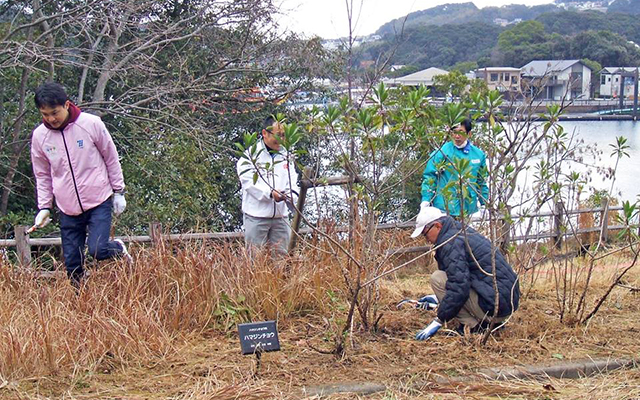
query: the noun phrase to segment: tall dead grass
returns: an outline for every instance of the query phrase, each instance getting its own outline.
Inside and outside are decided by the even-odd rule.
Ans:
[[[95,268],[81,289],[76,291],[63,276],[45,281],[4,262],[0,267],[0,376],[10,379],[57,374],[64,370],[86,370],[105,363],[112,365],[140,364],[169,355],[188,339],[207,332],[228,332],[234,330],[236,323],[252,320],[273,319],[286,323],[287,318],[310,312],[323,313],[327,294],[341,278],[336,262],[327,252],[310,253],[304,258],[272,259],[266,251],[250,259],[241,247],[204,242],[183,246],[134,249],[135,262],[131,265],[121,262],[106,263]]]

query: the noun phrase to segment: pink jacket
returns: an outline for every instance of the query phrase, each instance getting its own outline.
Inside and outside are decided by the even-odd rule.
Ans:
[[[54,196],[59,209],[66,215],[78,215],[101,204],[111,196],[113,192],[124,189],[124,180],[116,147],[105,125],[99,117],[82,112],[75,122],[71,122],[63,131],[52,130],[41,124],[34,130],[31,145],[31,157],[36,182],[38,209],[51,208]]]

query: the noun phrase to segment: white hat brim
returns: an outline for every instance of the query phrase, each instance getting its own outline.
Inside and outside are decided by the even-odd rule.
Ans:
[[[419,226],[417,226],[411,235],[411,238],[415,238],[419,236],[422,232],[423,231],[426,224],[425,225]]]

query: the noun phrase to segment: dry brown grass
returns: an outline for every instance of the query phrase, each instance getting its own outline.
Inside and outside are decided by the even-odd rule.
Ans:
[[[173,399],[298,398],[302,386],[343,381],[376,381],[388,384],[389,392],[371,397],[382,399],[435,398],[579,398],[579,393],[587,393],[586,398],[629,398],[638,394],[639,376],[635,370],[583,381],[513,382],[505,383],[443,384],[434,377],[457,377],[477,368],[532,364],[548,364],[591,357],[636,357],[640,351],[636,337],[640,329],[638,293],[618,287],[588,327],[567,327],[558,320],[551,275],[543,270],[507,328],[480,347],[477,337],[465,338],[441,334],[426,343],[413,341],[413,335],[434,316],[429,312],[394,308],[397,301],[429,292],[429,263],[427,259],[381,281],[379,307],[383,314],[377,334],[358,332],[349,339],[346,357],[319,354],[314,348],[330,349],[346,313],[345,293],[341,266],[345,259],[334,255],[321,243],[288,261],[270,259],[266,253],[251,262],[237,246],[206,244],[134,250],[135,264],[107,263],[96,268],[84,288],[77,294],[65,279],[41,280],[19,273],[5,263],[0,268],[0,398],[79,398]],[[282,352],[264,354],[261,367],[257,371],[255,358],[240,355],[234,325],[248,318],[252,320],[278,319]],[[594,283],[594,298],[618,266],[602,264]],[[626,281],[631,286],[640,285],[637,272]],[[631,397],[614,396],[615,388],[622,389]],[[330,398],[358,398],[352,395],[337,395]]]
[[[253,263],[244,252],[230,246],[201,245],[184,248],[141,250],[137,252],[135,264],[111,263],[93,271],[85,285],[77,293],[64,278],[47,281],[13,271],[9,265],[2,265],[0,284],[0,372],[6,379],[51,375],[70,368],[90,369],[102,364],[128,365],[174,353],[179,344],[208,332],[225,331],[248,319],[274,319],[312,312],[322,315],[326,293],[336,279],[331,272],[331,264],[316,263],[315,268],[308,268],[299,260],[291,259],[285,264],[274,267],[279,261],[271,261],[266,254],[260,254]]]

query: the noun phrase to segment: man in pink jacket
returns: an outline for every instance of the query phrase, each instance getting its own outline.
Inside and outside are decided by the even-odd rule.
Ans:
[[[116,216],[123,212],[126,206],[124,195],[125,184],[117,151],[110,134],[99,117],[83,112],[69,100],[64,88],[56,83],[45,83],[35,90],[35,103],[43,117],[43,123],[34,130],[31,145],[31,159],[36,180],[37,198],[39,211],[35,219],[35,227],[44,227],[49,221],[54,199],[60,212],[60,223],[62,244],[67,274],[74,285],[78,285],[84,276],[84,250],[86,241],[90,255],[99,260],[120,257],[132,260],[122,240],[109,241],[112,209]]]

